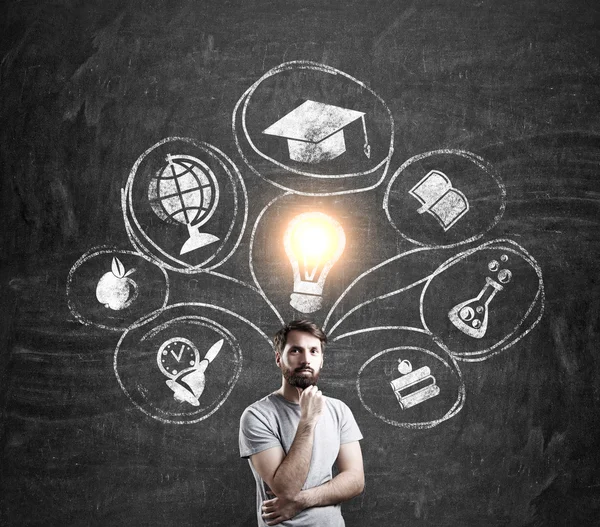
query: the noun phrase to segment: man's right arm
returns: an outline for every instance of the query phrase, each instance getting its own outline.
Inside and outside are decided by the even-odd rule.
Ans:
[[[287,456],[281,447],[271,448],[251,456],[251,461],[254,468],[276,496],[294,500],[299,494],[307,478],[311,462],[315,427],[321,414],[324,403],[321,392],[314,385],[304,390],[300,397],[301,416],[295,436]]]

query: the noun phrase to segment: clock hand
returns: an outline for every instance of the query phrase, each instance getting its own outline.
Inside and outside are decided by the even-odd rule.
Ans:
[[[171,349],[171,353],[175,359],[179,362],[180,361],[185,349],[185,344],[182,344],[180,351],[178,355],[172,350]]]

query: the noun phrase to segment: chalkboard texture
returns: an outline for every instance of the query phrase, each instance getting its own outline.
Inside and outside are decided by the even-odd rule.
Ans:
[[[246,406],[277,388],[280,380],[270,341],[283,321],[308,316],[324,327],[329,337],[320,388],[350,406],[361,429],[366,482],[364,493],[342,505],[346,526],[583,526],[600,525],[600,116],[599,9],[592,1],[439,0],[311,1],[85,1],[5,2],[0,23],[1,308],[0,344],[0,525],[152,525],[255,526],[255,480],[238,450],[239,417]]]

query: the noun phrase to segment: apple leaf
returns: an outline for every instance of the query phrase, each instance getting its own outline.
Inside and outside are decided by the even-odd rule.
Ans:
[[[136,268],[133,268],[131,269],[125,273],[124,277],[126,277],[132,274],[136,271]]]
[[[125,274],[125,269],[122,263],[117,257],[113,257],[112,264],[112,272],[115,276],[119,278],[123,278]]]

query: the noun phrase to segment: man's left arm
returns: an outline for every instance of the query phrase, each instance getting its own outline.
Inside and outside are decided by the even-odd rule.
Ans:
[[[302,510],[313,507],[334,505],[350,499],[361,493],[364,488],[364,475],[362,454],[359,441],[353,441],[341,445],[336,462],[338,473],[333,479],[319,486],[303,490],[292,500],[277,497],[263,502],[263,515],[268,525],[274,525],[292,517]]]

